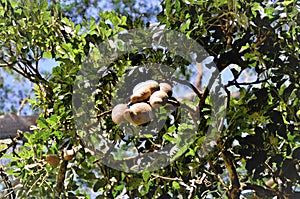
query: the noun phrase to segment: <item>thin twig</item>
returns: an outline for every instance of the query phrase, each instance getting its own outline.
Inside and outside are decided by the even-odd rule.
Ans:
[[[174,80],[176,82],[189,86],[196,94],[200,99],[203,95],[203,91],[201,91],[192,84],[186,80],[182,80],[174,77],[171,79]]]
[[[22,110],[25,104],[30,98],[30,96],[32,92],[32,90],[31,90],[28,95],[28,97],[27,97],[22,100],[17,112],[17,115],[20,116]]]
[[[111,114],[112,110],[108,110],[108,111],[103,112],[97,115],[95,118],[100,118],[106,115],[107,115]]]
[[[3,150],[0,151],[0,158],[6,153],[9,148],[14,147],[18,144],[18,140],[21,140],[23,137],[23,133],[22,131],[18,131],[17,134],[17,136],[16,137],[11,139],[12,141],[8,144],[6,146]]]
[[[217,177],[219,181],[225,189],[228,189],[227,185],[225,184],[223,180],[218,173],[216,169],[214,164],[213,164],[212,160],[208,160],[208,162],[214,173]]]
[[[268,81],[269,79],[268,77],[267,79],[259,80],[257,80],[253,82],[243,82],[231,81],[227,83],[229,84],[224,85],[224,87],[237,86],[246,85],[250,85],[263,83]]]
[[[152,179],[153,181],[156,177],[157,178],[159,178],[164,180],[175,181],[184,186],[188,188],[191,186],[189,186],[185,183],[184,182],[182,179],[175,177],[177,178],[173,178],[162,176],[157,175],[153,174],[151,175],[155,177],[154,179]]]
[[[8,191],[9,195],[11,199],[15,199],[16,197],[15,192],[14,194],[13,188],[8,176],[4,171],[1,165],[0,170],[0,175],[4,182]]]

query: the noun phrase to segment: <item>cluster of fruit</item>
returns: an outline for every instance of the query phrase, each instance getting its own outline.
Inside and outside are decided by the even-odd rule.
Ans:
[[[46,162],[52,166],[55,167],[60,163],[61,159],[65,160],[63,161],[68,161],[73,159],[76,155],[79,149],[79,147],[72,147],[72,149],[64,149],[63,152],[62,157],[58,156],[60,155],[54,154],[47,154],[46,157]]]
[[[170,97],[172,96],[172,86],[167,83],[159,83],[153,80],[147,80],[149,81],[142,82],[136,85],[133,89],[133,93],[130,98],[130,102],[127,104],[117,104],[112,110],[112,119],[114,123],[119,124],[123,121],[127,121],[135,125],[139,125],[144,124],[150,122],[153,118],[153,108],[158,108],[165,105]]]

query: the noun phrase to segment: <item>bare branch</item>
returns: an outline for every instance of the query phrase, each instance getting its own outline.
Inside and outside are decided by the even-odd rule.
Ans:
[[[236,169],[234,164],[233,159],[234,158],[230,152],[229,151],[225,151],[223,152],[222,153],[222,157],[224,161],[226,167],[228,171],[230,180],[231,182],[231,187],[228,191],[228,194],[231,199],[239,199],[240,197],[240,184]]]
[[[5,184],[8,191],[8,193],[11,199],[15,199],[16,197],[15,193],[14,193],[12,185],[9,179],[7,174],[4,171],[1,165],[0,170],[0,175],[3,180],[3,181]]]
[[[264,187],[257,185],[249,184],[249,183],[241,189],[246,190],[254,190],[256,194],[259,198],[273,198],[275,196],[280,196],[279,193],[278,194],[275,190],[269,189],[265,189]]]
[[[197,64],[198,73],[197,74],[195,85],[196,88],[200,88],[201,86],[202,78],[203,74],[202,67],[202,63],[198,63],[197,61],[196,65]]]
[[[0,116],[0,139],[5,139],[11,137],[15,137],[17,133],[18,130],[23,131],[28,131],[30,130],[30,126],[36,124],[36,120],[37,120],[39,116],[38,115],[26,116],[17,116],[17,115],[13,113],[9,113],[3,116]]]
[[[17,116],[20,116],[22,110],[25,104],[30,98],[31,92],[33,90],[31,90],[28,95],[28,97],[27,97],[22,100],[17,112]]]
[[[251,82],[238,82],[235,80],[236,81],[232,81],[228,82],[229,83],[223,86],[226,87],[235,86],[248,85],[259,84],[265,82],[266,82],[270,79],[268,77],[267,79],[259,80],[259,79],[255,81]]]
[[[63,159],[60,165],[59,171],[56,177],[56,189],[58,197],[62,196],[65,190],[64,181],[65,181],[65,177],[67,170],[68,161],[64,160]]]
[[[23,137],[23,133],[22,131],[18,131],[17,136],[14,138],[12,138],[10,143],[6,144],[6,147],[2,150],[0,152],[0,159],[7,151],[7,150],[11,148],[12,147],[14,148],[17,144],[18,140],[21,140]]]

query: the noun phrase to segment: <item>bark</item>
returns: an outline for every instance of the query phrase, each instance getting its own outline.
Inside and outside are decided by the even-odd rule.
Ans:
[[[17,134],[17,130],[20,130],[24,132],[30,130],[30,126],[36,124],[36,120],[37,120],[39,116],[38,115],[24,116],[19,116],[13,113],[8,113],[8,114],[1,116],[0,117],[0,139],[4,139],[12,137],[15,137]]]
[[[197,67],[198,71],[196,79],[195,86],[196,88],[200,89],[202,85],[201,86],[203,73],[202,68],[202,63],[197,63]]]
[[[225,152],[222,152],[222,156],[224,160],[225,165],[228,171],[229,176],[231,183],[231,187],[228,191],[229,198],[234,199],[239,199],[240,197],[240,189],[241,185],[240,184],[239,179],[234,163],[233,157],[231,153],[227,151],[223,151]]]

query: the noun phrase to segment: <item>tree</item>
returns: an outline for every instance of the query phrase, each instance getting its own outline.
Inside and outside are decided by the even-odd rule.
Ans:
[[[65,15],[71,19],[75,23],[80,23],[85,19],[89,20],[93,18],[95,21],[99,20],[99,16],[97,16],[97,13],[102,10],[113,10],[118,13],[126,16],[132,18],[138,18],[144,21],[148,21],[155,18],[160,9],[159,2],[157,1],[153,1],[149,2],[132,0],[127,0],[119,1],[121,0],[101,1],[89,0],[81,1],[77,0],[75,1],[50,1],[48,2],[54,5],[60,3]]]
[[[134,48],[126,53],[126,42],[133,29],[148,29],[160,35],[161,26],[152,26],[137,18],[126,17],[113,11],[109,12],[101,12],[99,21],[85,21],[76,25],[65,16],[59,3],[49,7],[47,1],[9,1],[2,0],[0,10],[1,20],[0,33],[1,55],[0,66],[17,73],[34,83],[35,98],[31,99],[32,108],[39,111],[39,117],[32,132],[20,132],[10,142],[1,144],[0,156],[6,163],[0,167],[3,194],[12,198],[68,198],[94,195],[98,198],[134,197],[143,198],[273,198],[299,198],[299,109],[299,37],[299,1],[196,1],[166,0],[161,2],[162,10],[158,16],[159,24],[199,43],[203,48],[195,49],[196,55],[203,54],[193,61],[212,67],[208,61],[203,61],[208,54],[213,57],[213,61],[220,72],[229,71],[231,75],[223,86],[226,96],[226,116],[222,123],[222,131],[217,134],[216,144],[206,154],[202,154],[208,136],[207,131],[213,124],[213,117],[219,113],[214,112],[213,105],[218,99],[218,87],[197,87],[192,84],[193,72],[189,67],[192,61],[180,55],[180,51],[185,45],[175,48],[167,49],[157,46],[143,48],[145,43],[137,33],[132,41],[141,43],[141,48]],[[173,99],[173,105],[180,104],[181,109],[176,108],[171,118],[156,135],[128,138],[122,129],[131,128],[134,134],[137,127],[127,124],[123,127],[112,123],[111,112],[114,98],[123,94],[127,97],[144,70],[136,66],[147,65],[151,70],[152,64],[160,64],[169,67],[161,69],[162,75],[153,70],[150,77],[166,77],[171,69],[174,82],[185,86],[194,92],[195,101]],[[185,140],[181,133],[185,130],[192,130],[193,139],[184,144],[185,148],[174,148],[175,159],[166,166],[156,170],[146,169],[139,173],[129,173],[124,171],[122,155],[111,157],[111,150],[98,150],[103,153],[102,159],[86,145],[85,139],[79,131],[77,116],[86,114],[89,120],[81,120],[80,126],[95,120],[100,126],[87,126],[87,129],[100,128],[110,142],[125,146],[134,146],[141,155],[155,151],[169,143]],[[44,59],[54,59],[58,64],[52,71],[50,76],[42,75],[39,63]],[[75,95],[79,99],[86,99],[96,113],[95,117],[88,116],[90,109],[81,109],[83,102],[74,100]],[[120,168],[112,168],[102,162],[104,158],[120,160]],[[173,38],[172,31],[166,31],[168,36],[162,37],[161,44],[176,46],[174,40],[168,43],[168,38]],[[191,128],[192,117],[186,120],[181,114],[196,115],[197,128]],[[109,58],[109,64],[104,71],[95,70],[94,65],[106,64],[105,58]],[[127,90],[122,93],[119,88],[125,81]],[[108,57],[113,52],[122,52],[120,56]],[[84,72],[95,75],[84,80]],[[221,82],[222,78],[212,75],[212,80]],[[102,145],[97,137],[92,137],[91,142],[96,140],[96,144]],[[93,96],[84,91],[94,88]],[[141,166],[132,160],[133,166]],[[250,76],[253,81],[241,76]],[[127,98],[123,97],[122,102],[126,103]],[[181,42],[189,46],[189,42]],[[74,113],[74,107],[79,108]],[[188,114],[182,111],[189,110]],[[158,158],[157,161],[166,161]]]

